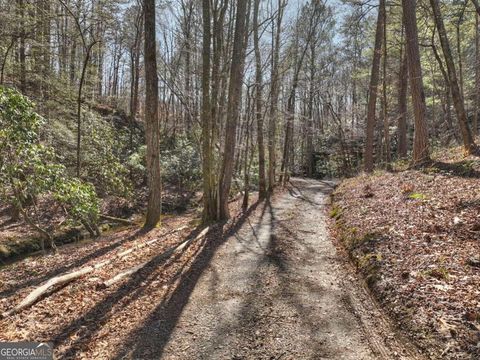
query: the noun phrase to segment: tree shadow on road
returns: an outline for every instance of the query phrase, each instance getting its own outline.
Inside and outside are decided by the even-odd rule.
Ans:
[[[169,339],[197,282],[219,247],[241,226],[248,217],[258,207],[258,202],[252,205],[243,215],[230,226],[224,224],[219,226],[216,230],[209,233],[198,247],[197,251],[193,256],[193,262],[187,266],[182,266],[176,273],[176,282],[171,282],[166,296],[161,299],[151,299],[158,302],[158,304],[148,316],[142,325],[135,329],[128,335],[117,349],[116,354],[111,354],[114,359],[122,359],[126,357],[139,358],[160,358]],[[74,331],[81,327],[86,327],[82,341],[70,345],[66,357],[75,357],[83,347],[87,346],[89,341],[102,326],[112,315],[111,311],[112,305],[120,301],[126,305],[139,297],[144,289],[148,288],[154,278],[150,275],[160,266],[166,267],[175,260],[159,261],[154,258],[141,274],[133,277],[116,291],[105,299],[80,319],[58,331],[59,336],[54,339],[56,343],[65,342]],[[86,322],[85,319],[95,317],[95,322]]]
[[[275,336],[288,333],[289,329],[282,328],[286,324],[283,316],[289,315],[293,316],[301,322],[301,327],[312,339],[312,351],[318,356],[327,354],[323,344],[313,341],[322,325],[315,322],[312,318],[315,309],[307,306],[297,292],[298,287],[293,274],[292,266],[297,259],[292,249],[292,244],[303,246],[306,252],[312,253],[313,249],[306,244],[290,226],[279,219],[276,212],[269,200],[266,200],[256,227],[250,225],[253,238],[250,242],[260,242],[256,230],[262,222],[268,221],[270,228],[270,235],[266,244],[260,247],[265,250],[259,258],[257,264],[252,266],[252,271],[249,275],[248,288],[241,300],[240,310],[234,320],[220,319],[215,325],[214,335],[205,343],[201,358],[209,359],[217,357],[217,349],[226,348],[234,353],[222,354],[222,358],[228,356],[235,358],[267,358],[276,359],[281,357],[291,350],[283,346],[269,347],[269,336]],[[301,278],[302,285],[307,292],[321,298],[325,290],[316,283],[308,279]],[[279,306],[284,309],[283,313],[271,303],[271,298],[280,299],[275,306]],[[211,292],[217,293],[216,289],[212,287]],[[248,243],[247,239],[242,240]]]

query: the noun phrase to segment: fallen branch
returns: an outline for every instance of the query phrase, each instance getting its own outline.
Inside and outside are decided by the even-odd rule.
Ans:
[[[151,260],[142,263],[127,270],[116,275],[108,280],[105,281],[98,286],[101,288],[105,288],[109,287],[127,277],[134,274],[149,264]],[[157,257],[157,260],[161,260],[165,259],[169,257],[175,253],[182,250],[189,244],[204,237],[208,232],[210,228],[207,227],[198,235],[195,238],[186,240],[177,245],[173,246]]]
[[[40,297],[47,292],[47,290],[56,285],[64,284],[82,276],[95,270],[105,265],[104,263],[100,263],[101,266],[88,266],[80,269],[80,270],[69,273],[49,279],[47,282],[33,290],[28,296],[23,299],[21,303],[14,307],[14,308],[3,313],[1,317],[4,318],[9,316],[31,305]]]
[[[134,225],[135,223],[129,220],[121,218],[113,217],[108,215],[102,214],[98,215],[101,219],[110,221],[126,225]]]
[[[176,232],[184,230],[188,226],[184,226],[166,233],[159,237],[150,241],[136,245],[126,250],[119,252],[109,259],[103,261],[98,263],[81,268],[78,270],[62,275],[54,277],[35,289],[21,301],[21,303],[0,315],[0,318],[5,318],[26,308],[33,304],[51,288],[54,286],[64,284],[72,281],[107,265],[118,259],[123,257],[138,249],[148,246],[164,237]]]

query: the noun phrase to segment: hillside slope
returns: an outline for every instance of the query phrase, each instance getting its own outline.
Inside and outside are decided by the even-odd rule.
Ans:
[[[359,269],[365,276],[376,297],[393,315],[400,325],[408,331],[433,359],[478,359],[480,355],[480,282],[480,161],[473,157],[465,158],[458,149],[436,156],[436,161],[427,167],[417,170],[399,169],[393,172],[378,172],[368,176],[364,175],[344,181],[335,191],[331,216],[336,219],[332,229],[347,249]]]

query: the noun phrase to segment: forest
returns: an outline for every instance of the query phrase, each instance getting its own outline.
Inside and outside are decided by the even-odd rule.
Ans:
[[[479,142],[480,90],[480,2],[471,0],[0,0],[0,359],[7,344],[25,341],[46,344],[53,359],[480,359],[480,153]]]

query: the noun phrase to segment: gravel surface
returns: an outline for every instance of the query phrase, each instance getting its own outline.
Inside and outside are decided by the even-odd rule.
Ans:
[[[204,271],[171,332],[165,332],[160,319],[151,322],[144,327],[139,342],[124,354],[127,358],[147,358],[153,353],[164,359],[413,359],[420,358],[391,327],[359,281],[327,235],[325,206],[334,183],[309,180],[294,179],[288,192],[279,195],[270,202],[261,203],[255,216],[249,217],[237,232],[219,248]],[[168,337],[160,342],[162,346],[158,347],[158,338]]]

